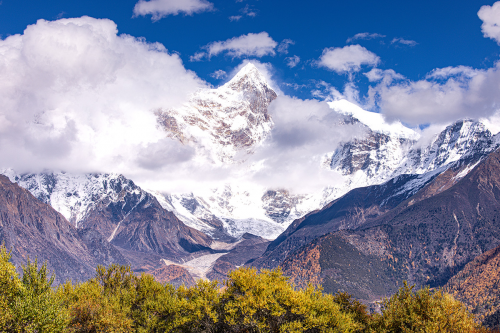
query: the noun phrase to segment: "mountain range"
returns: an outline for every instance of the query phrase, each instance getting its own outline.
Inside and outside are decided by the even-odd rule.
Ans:
[[[60,283],[66,279],[87,280],[97,265],[128,264],[137,272],[149,272],[162,281],[191,284],[198,278],[223,280],[229,271],[244,265],[270,269],[280,267],[296,285],[321,284],[326,292],[346,291],[368,303],[392,294],[405,280],[418,286],[445,287],[471,303],[493,323],[495,307],[486,311],[483,304],[471,300],[473,293],[464,291],[464,281],[481,277],[485,270],[497,272],[496,258],[500,241],[499,215],[500,207],[500,134],[494,133],[482,121],[469,119],[458,120],[427,140],[411,129],[398,122],[388,123],[380,114],[369,112],[346,100],[328,102],[328,107],[338,120],[336,126],[358,126],[361,134],[332,148],[321,160],[321,168],[337,176],[338,182],[314,192],[298,193],[289,189],[231,183],[222,184],[208,191],[185,193],[160,192],[141,187],[122,174],[74,174],[63,172],[19,173],[12,169],[3,170],[0,179],[0,239],[13,253],[12,259],[18,268],[29,257],[48,262]],[[197,154],[207,156],[217,165],[239,163],[240,156],[250,156],[273,135],[274,122],[269,106],[279,97],[254,65],[247,64],[230,81],[218,88],[200,90],[178,109],[156,109],[158,124],[168,137],[195,148]]]

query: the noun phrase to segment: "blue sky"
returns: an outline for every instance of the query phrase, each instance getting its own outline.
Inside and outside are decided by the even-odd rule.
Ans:
[[[283,94],[269,108],[278,125],[280,116],[292,114],[294,121],[286,130],[294,133],[305,127],[307,132],[317,134],[301,146],[286,150],[280,145],[268,155],[278,162],[268,168],[280,171],[284,161],[297,166],[296,179],[308,179],[304,174],[314,176],[303,161],[318,161],[324,154],[333,152],[337,143],[350,138],[353,133],[341,133],[334,123],[322,122],[332,110],[322,101],[345,99],[371,111],[380,112],[388,122],[399,121],[410,127],[437,131],[456,120],[466,118],[487,119],[500,129],[500,1],[385,1],[351,0],[347,1],[167,0],[107,0],[67,1],[1,0],[0,8],[0,152],[3,157],[0,166],[28,172],[52,169],[80,172],[119,172],[130,176],[156,179],[170,173],[185,182],[172,168],[199,175],[213,174],[215,178],[227,173],[218,169],[212,174],[205,163],[199,171],[194,147],[166,138],[166,133],[158,128],[156,110],[173,110],[184,104],[195,90],[221,85],[247,60],[253,61]],[[158,160],[166,162],[153,170],[140,166],[158,164]],[[142,163],[146,158],[156,163]]]
[[[348,74],[339,74],[313,65],[325,48],[347,46],[346,40],[360,33],[378,34],[386,37],[354,40],[350,44],[359,44],[380,57],[379,69],[392,69],[412,80],[423,79],[427,73],[436,68],[461,65],[479,69],[490,68],[499,57],[499,47],[495,41],[484,37],[481,31],[481,21],[476,13],[484,5],[492,5],[494,1],[473,0],[437,1],[424,0],[414,1],[297,1],[267,1],[245,0],[209,1],[214,5],[208,10],[187,14],[183,12],[152,21],[150,15],[132,17],[137,0],[65,1],[3,0],[0,6],[0,33],[3,38],[9,35],[22,33],[27,25],[34,24],[38,19],[53,20],[86,15],[97,18],[109,18],[118,25],[118,32],[144,38],[149,42],[160,42],[170,51],[179,53],[186,68],[193,70],[203,79],[215,85],[221,84],[221,80],[209,76],[217,70],[229,72],[240,63],[245,56],[235,58],[222,54],[203,61],[193,62],[188,60],[203,46],[215,41],[222,41],[250,33],[267,32],[272,39],[280,44],[285,38],[293,41],[286,54],[267,55],[262,57],[250,57],[273,65],[276,79],[280,82],[306,85],[297,90],[282,84],[281,88],[285,93],[303,98],[310,98],[314,83],[321,80],[331,84],[342,92]],[[353,79],[362,94],[366,93],[368,81],[360,72]],[[287,67],[285,58],[299,56],[301,61],[293,68]],[[391,43],[395,38],[414,41],[414,45]],[[239,20],[229,20],[230,16],[242,16]]]

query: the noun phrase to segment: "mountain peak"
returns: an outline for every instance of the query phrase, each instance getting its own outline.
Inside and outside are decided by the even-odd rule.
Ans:
[[[240,91],[244,91],[251,87],[256,88],[259,90],[272,90],[263,74],[259,71],[255,65],[251,63],[247,63],[244,67],[242,67],[236,75],[228,82],[223,86],[233,90]]]

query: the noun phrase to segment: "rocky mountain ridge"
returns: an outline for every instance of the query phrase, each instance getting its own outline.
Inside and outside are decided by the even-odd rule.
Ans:
[[[95,268],[98,264],[107,266],[113,263],[124,264],[129,264],[128,260],[96,230],[88,229],[77,229],[50,206],[37,200],[30,192],[9,181],[5,176],[0,175],[0,242],[12,251],[12,261],[18,269],[29,258],[33,260],[37,259],[41,263],[47,260],[49,271],[56,272],[56,282],[61,283],[68,279],[75,281],[83,281],[92,277],[95,273]]]
[[[198,147],[203,147],[215,155],[215,159],[224,162],[231,162],[238,151],[243,150],[250,152],[255,145],[263,141],[271,130],[273,123],[267,109],[269,105],[277,96],[273,89],[269,86],[264,77],[253,64],[249,63],[244,67],[228,82],[219,88],[201,90],[193,94],[188,102],[177,109],[157,110],[158,122],[170,136],[184,143],[190,142],[199,143]]]
[[[354,294],[360,299],[371,300],[389,295],[405,280],[418,286],[429,285],[433,287],[442,286],[466,264],[482,253],[500,245],[500,228],[496,222],[500,219],[500,181],[500,150],[489,155],[463,177],[459,177],[462,168],[450,169],[436,177],[416,194],[398,203],[391,209],[368,216],[365,208],[364,220],[350,228],[332,232],[322,236],[318,233],[302,246],[291,241],[291,235],[320,227],[325,230],[333,228],[335,223],[351,219],[360,220],[351,213],[366,206],[353,199],[357,191],[361,202],[380,188],[376,186],[352,191],[342,200],[336,201],[322,211],[310,214],[297,224],[289,236],[271,243],[264,255],[251,264],[260,267],[274,267],[281,263],[286,274],[291,275],[297,284],[309,282],[322,283],[328,293],[343,290]],[[294,237],[300,240],[305,234]],[[350,258],[347,262],[344,257]]]
[[[168,193],[148,192],[121,175],[108,174],[92,175],[73,175],[66,173],[26,174],[22,175],[10,170],[2,171],[13,181],[30,190],[37,198],[51,205],[75,225],[103,202],[121,202],[120,196],[125,195],[120,215],[125,216],[140,198],[152,194],[165,209],[172,212],[185,224],[217,239],[231,241],[247,232],[273,240],[294,221],[315,210],[320,209],[353,189],[383,183],[402,175],[411,174],[428,175],[413,179],[400,189],[406,194],[419,189],[424,178],[428,179],[445,170],[453,163],[466,157],[476,161],[498,147],[498,136],[494,136],[482,123],[471,120],[463,120],[449,126],[426,144],[419,142],[417,133],[399,123],[387,124],[381,115],[366,111],[345,100],[329,103],[330,108],[345,117],[345,123],[360,122],[366,127],[367,135],[342,144],[324,158],[322,165],[336,175],[340,175],[338,185],[327,188],[317,193],[294,194],[286,189],[277,189],[256,187],[248,188],[240,184],[225,184],[208,192],[198,193]],[[167,134],[185,142],[190,140],[210,149],[220,157],[219,162],[225,161],[231,163],[231,156],[242,150],[248,152],[257,147],[272,129],[273,123],[267,110],[269,105],[276,97],[275,93],[253,64],[248,64],[231,80],[221,87],[197,92],[181,109],[162,111],[158,115],[161,124],[164,115],[175,119],[175,127],[164,126]],[[245,133],[251,140],[245,143],[241,142],[237,133]]]

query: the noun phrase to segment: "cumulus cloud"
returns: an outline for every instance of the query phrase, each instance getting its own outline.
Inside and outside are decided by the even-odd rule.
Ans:
[[[401,44],[413,47],[414,45],[415,47],[418,43],[416,41],[404,39],[402,38],[393,38],[393,41],[392,39],[391,44]]]
[[[499,62],[495,67],[485,70],[478,70],[472,71],[465,67],[439,69],[430,73],[431,80],[405,81],[394,84],[381,83],[370,90],[376,99],[381,111],[391,119],[399,119],[406,123],[415,125],[429,123],[446,123],[467,117],[473,118],[488,117],[495,113],[500,107],[500,66]],[[441,80],[432,80],[439,77]],[[456,75],[465,73],[466,75]]]
[[[229,19],[231,21],[237,21],[241,19],[243,17],[240,15],[236,15],[234,16],[230,16]]]
[[[346,40],[346,43],[351,43],[355,41],[360,39],[363,40],[368,40],[370,39],[383,38],[387,36],[381,34],[375,33],[371,33],[365,32],[363,33],[359,33],[351,37]]]
[[[0,82],[0,98],[2,105],[0,112],[0,168],[12,167],[19,172],[39,172],[45,170],[76,172],[117,172],[155,189],[171,192],[209,188],[240,179],[249,184],[259,184],[264,187],[274,186],[305,191],[310,188],[318,189],[337,181],[335,173],[322,168],[320,163],[325,153],[334,151],[338,142],[347,140],[357,135],[364,135],[364,131],[355,125],[338,128],[340,117],[323,102],[313,100],[305,101],[283,96],[272,79],[273,69],[271,65],[253,62],[280,95],[272,104],[269,111],[276,125],[262,146],[255,147],[255,154],[243,156],[241,162],[228,165],[209,163],[202,147],[185,145],[166,137],[166,133],[158,127],[155,110],[176,108],[187,100],[192,92],[209,87],[193,73],[185,69],[178,55],[169,53],[163,45],[126,35],[117,35],[117,25],[109,20],[83,17],[53,21],[40,21],[26,28],[22,35],[14,35],[0,41],[0,68],[3,78]],[[236,70],[247,64],[247,59]]]
[[[281,95],[270,106],[269,111],[273,118],[275,125],[271,134],[261,148],[252,155],[249,163],[253,163],[258,166],[251,177],[251,181],[273,188],[288,188],[304,192],[320,190],[326,186],[338,184],[339,175],[322,167],[321,163],[326,153],[333,152],[340,142],[364,137],[366,130],[358,124],[340,126],[344,117],[328,107],[327,102],[322,102],[315,100],[303,100]]]
[[[295,56],[285,58],[286,65],[291,68],[295,67],[300,61],[300,57],[296,55],[293,55]]]
[[[12,167],[20,171],[39,171],[44,169],[65,170],[69,172],[105,172],[140,173],[142,169],[154,169],[154,159],[162,159],[164,163],[180,164],[191,156],[191,149],[165,137],[165,133],[157,127],[154,109],[175,107],[184,102],[191,93],[207,85],[193,73],[185,69],[178,55],[168,53],[163,45],[146,41],[127,35],[117,35],[117,25],[109,20],[83,17],[53,21],[39,20],[36,24],[28,26],[22,35],[14,35],[0,41],[0,67],[3,77],[0,83],[0,98],[2,105],[0,112],[0,152],[2,156],[0,167]]]
[[[314,97],[322,99],[326,101],[332,101],[345,98],[343,94],[338,90],[330,84],[324,81],[320,80],[316,82],[315,83],[315,89],[312,90],[311,93]]]
[[[375,66],[380,62],[380,58],[375,54],[369,51],[365,48],[359,45],[351,45],[341,48],[325,48],[318,62],[319,66],[325,67],[338,73],[355,72],[359,71],[362,65]]]
[[[169,15],[178,15],[179,13],[183,13],[189,15],[200,12],[213,10],[213,4],[205,0],[148,0],[150,1],[140,0],[135,6],[133,11],[135,16],[141,16],[152,15],[152,20],[155,21],[159,20]]]
[[[481,27],[483,32],[484,36],[495,40],[500,45],[500,1],[497,1],[491,6],[486,5],[481,7],[478,13],[479,18],[484,22]]]
[[[199,61],[205,58],[209,59],[214,56],[224,53],[233,58],[238,58],[246,56],[262,57],[268,55],[275,55],[275,49],[278,44],[271,38],[267,32],[262,32],[257,34],[251,33],[237,37],[232,38],[225,41],[219,41],[213,42],[203,47],[207,52],[199,52],[190,58],[191,61]]]
[[[401,80],[405,79],[405,77],[391,69],[387,70],[383,70],[376,68],[374,68],[368,72],[363,74],[368,78],[369,82],[376,82],[383,81],[384,84],[388,84],[392,83],[393,80]]]
[[[294,45],[295,43],[293,40],[289,39],[285,39],[279,44],[278,48],[278,52],[281,54],[286,54],[288,53],[288,49],[290,45]]]
[[[303,100],[286,96],[280,93],[277,99],[271,103],[268,110],[274,122],[273,128],[265,141],[255,147],[252,154],[240,153],[233,164],[208,163],[198,155],[192,156],[189,150],[176,153],[177,164],[167,164],[167,168],[163,167],[164,163],[175,163],[168,160],[168,152],[173,148],[164,149],[162,142],[152,144],[140,155],[139,160],[143,168],[149,168],[161,177],[137,178],[149,188],[176,192],[205,191],[215,188],[220,188],[221,184],[237,184],[241,188],[249,189],[284,188],[296,193],[309,193],[321,190],[326,186],[338,184],[341,175],[322,166],[325,155],[334,151],[340,142],[363,137],[367,131],[359,124],[342,125],[344,117],[330,108],[326,102],[314,100]],[[271,65],[251,61],[273,86]],[[245,61],[231,73],[234,74],[249,62]],[[150,159],[158,153],[162,153],[159,161]],[[141,161],[144,155],[147,162]]]

